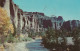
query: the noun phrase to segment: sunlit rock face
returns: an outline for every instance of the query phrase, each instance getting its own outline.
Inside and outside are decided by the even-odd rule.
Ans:
[[[0,0],[0,7],[4,8],[8,13],[7,13],[10,18],[10,0]]]
[[[15,4],[14,3],[15,8],[13,9],[15,9],[14,13],[15,11],[14,15],[15,13],[14,22],[17,29],[18,26],[18,11],[19,7]]]
[[[17,27],[17,34],[23,33],[22,32],[22,28],[24,24],[23,23],[23,11],[20,9],[18,9],[18,14],[17,12],[18,17],[18,21],[16,22],[18,22]]]
[[[0,6],[6,10],[8,15],[11,19],[12,20],[10,22],[15,25],[14,26],[16,29],[18,27],[18,11],[19,9],[17,5],[15,4],[14,3],[12,0],[0,0]],[[16,31],[17,31],[18,30],[16,30]]]
[[[35,31],[33,32],[39,32],[40,28],[38,27],[42,24],[39,24],[39,17],[45,16],[44,15],[44,13],[34,12],[26,12],[26,13],[22,11],[24,10],[22,10],[15,4],[14,3],[12,0],[0,0],[0,6],[5,9],[8,13],[8,15],[11,19],[11,23],[15,25],[14,26],[16,29],[17,34],[24,33],[26,30],[27,32],[31,30],[31,29]],[[42,28],[42,27],[41,26],[41,28]]]
[[[39,24],[38,26],[39,22],[38,24],[38,18],[37,14],[39,13],[36,12],[26,12],[24,13],[26,16],[27,21],[25,22],[28,24],[24,24],[27,26],[25,26],[28,30],[26,31],[32,30],[30,31],[38,32],[39,30]]]
[[[50,17],[44,15],[44,13],[36,12],[23,12],[23,10],[22,10],[15,4],[14,3],[12,0],[0,0],[0,6],[5,9],[6,9],[6,12],[7,10],[9,17],[10,15],[11,21],[14,25],[16,28],[17,35],[18,34],[27,32],[31,30],[34,30],[34,32],[38,32],[43,31],[44,27],[43,27],[45,23],[43,24],[44,21],[42,20],[47,20],[47,24],[49,21],[51,23],[50,26],[54,28],[55,29],[59,29],[62,24],[62,22],[60,22],[64,19],[60,16],[58,18],[54,17],[50,18]],[[46,25],[46,27],[47,26],[49,25]]]
[[[49,19],[52,21],[53,28],[56,29],[60,29],[63,24],[64,20],[63,20],[62,16],[57,16],[59,17],[54,16]]]
[[[5,9],[8,13],[8,15],[11,19],[11,23],[13,23],[16,29],[17,34],[22,34],[20,33],[26,34],[26,32],[28,32],[32,31],[37,32],[44,31],[45,28],[48,28],[48,26],[53,28],[56,29],[60,29],[62,27],[68,30],[70,30],[74,28],[79,26],[80,22],[80,21],[76,20],[68,21],[63,22],[65,21],[63,20],[62,16],[57,16],[59,17],[53,16],[51,17],[47,16],[43,13],[37,12],[25,12],[21,9],[15,4],[14,3],[12,0],[0,0],[0,6]]]
[[[0,6],[6,10],[8,15],[11,19],[11,21],[9,22],[14,23],[15,12],[15,8],[14,4],[12,0],[0,0]]]

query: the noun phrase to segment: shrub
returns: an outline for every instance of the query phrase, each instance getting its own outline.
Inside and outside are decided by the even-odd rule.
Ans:
[[[4,9],[0,8],[0,34],[3,34],[8,32],[10,23],[10,19],[7,14],[7,13]]]
[[[33,39],[29,37],[25,37],[27,38],[23,38],[23,41],[31,41]]]
[[[13,38],[12,35],[10,33],[13,33],[14,31],[13,25],[10,23],[10,17],[7,14],[6,10],[4,10],[3,8],[0,7],[0,41],[1,43],[4,43],[6,40],[8,36],[10,39],[11,42]],[[9,35],[10,34],[10,35]]]
[[[65,44],[63,46],[67,45],[63,42],[65,42],[65,38],[63,37],[62,32],[59,31],[61,30],[55,30],[51,28],[47,28],[49,29],[47,30],[45,35],[42,37],[42,42],[43,40],[42,44],[43,42],[44,46],[50,49],[61,47],[62,42]],[[64,40],[60,40],[59,42],[59,37],[60,37]]]
[[[11,33],[10,35],[9,33],[9,36],[7,36],[6,41],[7,42],[9,43],[14,42],[14,38]]]

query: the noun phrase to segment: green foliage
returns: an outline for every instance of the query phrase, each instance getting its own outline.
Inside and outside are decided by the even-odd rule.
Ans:
[[[50,49],[56,48],[58,50],[57,48],[62,48],[63,50],[70,46],[71,51],[75,50],[74,51],[77,49],[77,51],[80,51],[79,46],[80,48],[80,27],[79,27],[77,28],[76,28],[70,31],[68,31],[64,29],[59,30],[55,30],[51,28],[47,28],[49,29],[45,32],[47,33],[42,37],[42,42],[43,40],[42,44],[43,42],[44,46]],[[66,41],[67,42],[65,37],[73,37],[74,45],[66,45]],[[59,41],[58,40],[59,36],[61,38],[63,39]],[[59,43],[60,41],[61,43],[62,44]]]
[[[17,35],[16,34],[16,27],[14,23],[13,22],[14,31],[13,36]]]
[[[33,37],[39,36],[39,32],[33,33],[35,32],[30,32],[29,31],[28,36],[32,38]]]
[[[24,40],[31,41],[33,39],[29,37],[28,37]]]
[[[33,33],[31,32],[29,32],[28,36],[31,37],[33,37]]]
[[[76,28],[72,30],[73,37],[75,45],[80,45],[80,29],[78,28]]]
[[[10,34],[8,35],[10,36],[7,36],[5,41],[9,43],[19,42],[19,39],[14,37],[12,33]]]
[[[55,48],[62,45],[65,46],[66,45],[66,41],[64,37],[65,37],[63,33],[66,31],[57,30],[51,29],[53,28],[48,28],[48,30],[47,30],[45,35],[42,37],[42,42],[43,40],[42,44],[43,42],[44,46],[51,49],[51,48]],[[63,39],[60,41],[59,40],[58,38],[61,37]],[[60,42],[62,43],[60,44],[59,42]]]
[[[0,44],[4,43],[5,41],[6,43],[6,36],[2,35],[1,34],[0,40]]]
[[[12,34],[9,34],[9,37],[8,35],[6,41],[10,43],[13,42],[14,42],[14,38]]]
[[[21,40],[26,41],[31,41],[33,39],[29,37],[25,37],[27,38],[24,38]]]
[[[58,44],[58,35],[54,29],[50,28],[48,28],[48,30],[46,32],[45,36],[43,36],[43,40],[42,38],[43,42],[44,46],[45,44],[45,47],[49,48],[53,48],[54,46]]]

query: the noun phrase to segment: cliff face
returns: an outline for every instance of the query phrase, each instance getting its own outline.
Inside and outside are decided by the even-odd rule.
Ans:
[[[11,23],[13,24],[16,29],[17,34],[20,34],[22,29],[23,24],[22,23],[23,14],[22,16],[22,10],[20,10],[20,8],[15,4],[14,3],[12,0],[0,0],[0,6],[6,10],[8,15],[11,19]]]
[[[63,24],[64,20],[63,20],[62,16],[57,16],[59,17],[53,16],[55,17],[51,17],[51,19],[53,26],[54,29],[60,29]]]
[[[45,28],[52,27],[52,23],[51,20],[43,20],[43,28]]]
[[[0,6],[4,8],[4,10],[5,8],[8,13],[9,18],[10,16],[10,0],[0,0]]]
[[[63,28],[70,31],[71,30],[75,28],[80,26],[80,21],[78,20],[70,20],[72,21],[67,21],[63,23],[62,28]]]
[[[62,28],[69,30],[71,30],[71,28],[70,21],[67,21],[63,23]]]
[[[70,22],[71,21],[66,21],[65,23],[62,17],[63,16],[57,16],[59,17],[53,16],[55,17],[49,17],[45,15],[43,14],[45,13],[35,12],[25,12],[21,9],[15,4],[14,3],[12,0],[0,0],[0,7],[4,8],[8,13],[8,15],[11,19],[11,23],[15,25],[14,26],[16,29],[16,34],[23,34],[21,33],[26,34],[28,33],[26,32],[32,32],[30,31],[38,32],[42,31],[46,28],[51,27],[55,29],[61,29],[59,28],[64,27],[66,29],[71,29],[79,25],[79,21],[74,20]]]

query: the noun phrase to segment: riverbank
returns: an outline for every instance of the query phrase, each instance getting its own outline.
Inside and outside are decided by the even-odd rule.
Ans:
[[[6,48],[5,51],[50,51],[42,45],[41,44],[42,40],[38,38],[37,39],[25,42],[25,41],[17,43],[12,43],[11,45],[11,43],[7,45],[10,46],[7,50]]]
[[[27,44],[34,41],[35,40],[30,40],[32,41],[26,41],[28,42],[24,41],[16,43],[7,43],[3,44],[5,45],[5,51],[28,51],[27,47],[26,49],[26,44]]]
[[[48,49],[44,47],[41,43],[42,43],[42,40],[40,39],[36,39],[36,40],[30,43],[26,44],[26,46],[29,50],[30,51],[50,51]]]

